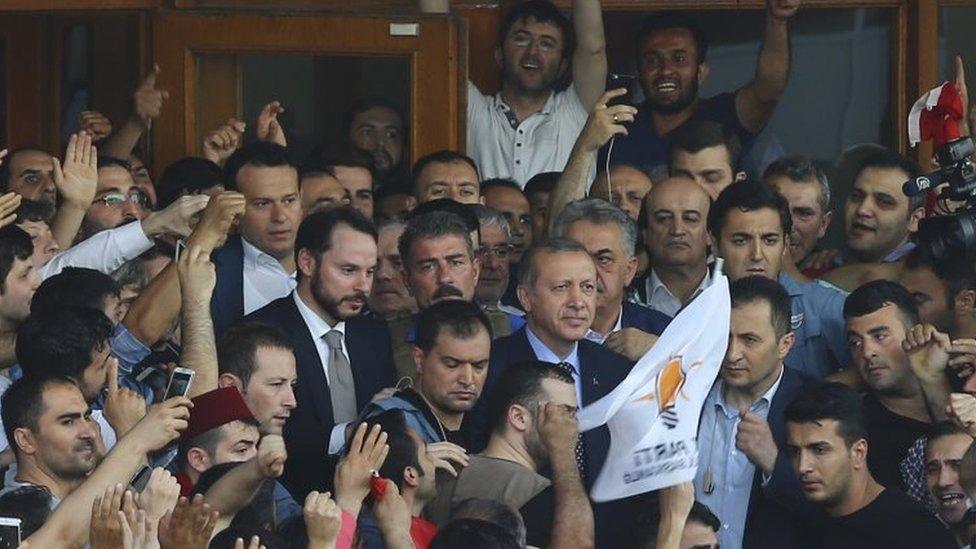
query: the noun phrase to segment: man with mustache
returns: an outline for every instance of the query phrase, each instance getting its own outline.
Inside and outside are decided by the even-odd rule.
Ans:
[[[928,492],[937,509],[937,515],[952,531],[960,548],[969,545],[976,535],[976,524],[967,519],[967,514],[971,512],[974,506],[972,499],[967,496],[960,482],[960,466],[967,451],[974,443],[974,437],[960,426],[950,422],[942,422],[935,425],[929,435],[925,445],[925,479]]]
[[[418,311],[416,299],[411,295],[402,278],[402,261],[398,246],[398,242],[405,229],[405,223],[394,219],[379,223],[377,230],[378,235],[377,244],[378,251],[377,266],[368,303],[370,313],[386,321],[391,334],[393,341],[405,340],[406,334],[413,317]],[[394,345],[393,350],[398,378],[411,375],[414,368],[412,351],[408,346]]]
[[[289,458],[282,481],[299,500],[309,491],[320,488],[331,478],[331,463],[324,458],[344,446],[346,425],[353,420],[376,393],[395,384],[395,371],[388,330],[382,321],[360,314],[366,305],[377,263],[376,232],[370,221],[351,208],[342,207],[310,214],[301,224],[294,244],[298,283],[295,292],[268,304],[245,319],[277,326],[286,333],[295,351],[298,382],[296,396],[297,404],[284,429]]]
[[[386,185],[404,177],[404,165],[406,133],[405,118],[399,107],[390,101],[376,98],[359,101],[351,106],[343,116],[343,132],[357,149],[371,156],[377,177]]]
[[[98,181],[95,197],[85,214],[77,240],[82,240],[102,231],[115,228],[133,221],[142,219],[149,215],[151,206],[149,198],[133,179],[129,166],[125,161],[103,156],[98,163]]]
[[[485,95],[469,80],[467,100],[467,138],[468,150],[485,178],[508,177],[523,185],[536,174],[563,169],[589,112],[605,89],[607,64],[601,7],[599,0],[572,0],[572,25],[550,0],[530,0],[515,5],[507,13],[501,23],[495,59],[501,71],[501,90],[493,96]],[[421,10],[428,13],[448,13],[449,0],[420,0]],[[566,90],[557,92],[560,82],[571,69],[572,83]]]
[[[831,223],[832,217],[830,184],[824,171],[809,158],[801,156],[792,156],[777,160],[768,166],[763,175],[763,181],[774,187],[789,202],[793,224],[793,232],[790,236],[789,245],[790,259],[799,267],[811,253],[817,250],[818,243],[824,236]],[[816,270],[804,270],[804,274],[813,277],[823,273]]]
[[[812,546],[825,548],[906,549],[928,548],[939,549],[954,549],[958,547],[953,537],[936,518],[899,490],[886,487],[876,481],[868,464],[871,454],[882,450],[874,448],[874,440],[861,405],[861,397],[853,390],[837,383],[830,383],[808,391],[791,402],[785,411],[788,450],[792,459],[792,467],[806,499],[822,508],[827,516],[820,529],[820,540],[808,540]]]
[[[477,301],[486,312],[493,328],[494,337],[506,336],[522,327],[525,323],[523,318],[524,314],[521,310],[502,304],[501,300],[511,279],[510,268],[510,257],[513,253],[509,221],[502,213],[483,205],[477,205],[472,208],[479,219],[480,247],[478,254],[481,268],[475,293]]]

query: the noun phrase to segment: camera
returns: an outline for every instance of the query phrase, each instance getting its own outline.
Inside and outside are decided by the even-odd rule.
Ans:
[[[950,214],[929,217],[921,221],[916,240],[920,253],[937,261],[960,254],[971,260],[976,258],[976,166],[971,159],[976,149],[970,137],[963,137],[945,143],[936,150],[936,159],[940,168],[907,181],[903,186],[904,195],[913,197],[934,189],[944,183],[948,184],[939,192],[938,199],[953,202],[962,206]]]

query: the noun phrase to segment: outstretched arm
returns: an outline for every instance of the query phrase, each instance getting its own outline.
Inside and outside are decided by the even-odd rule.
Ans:
[[[148,130],[153,119],[159,116],[163,103],[169,96],[167,91],[155,89],[156,80],[160,70],[159,66],[155,65],[152,71],[143,80],[133,94],[133,112],[122,127],[105,141],[102,150],[105,155],[125,160],[129,157],[144,132]]]
[[[605,37],[600,0],[573,0],[573,8],[572,17],[577,45],[572,60],[573,84],[584,108],[591,110],[605,90],[607,73],[607,61]]]

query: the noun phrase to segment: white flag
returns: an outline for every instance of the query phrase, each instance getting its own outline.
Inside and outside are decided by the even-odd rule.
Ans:
[[[611,438],[607,459],[593,486],[591,496],[594,501],[615,500],[663,488],[694,479],[698,461],[696,441],[700,413],[705,399],[720,369],[728,345],[730,310],[729,282],[723,274],[717,274],[710,285],[673,319],[652,349],[639,360],[628,375],[613,391],[580,412],[580,430],[586,431],[607,423]]]

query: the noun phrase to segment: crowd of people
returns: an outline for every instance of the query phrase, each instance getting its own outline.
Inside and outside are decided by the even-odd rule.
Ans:
[[[633,42],[641,104],[615,101],[632,90],[607,88],[607,60],[600,0],[572,0],[571,20],[547,0],[517,3],[502,21],[496,53],[503,85],[493,96],[468,83],[466,152],[443,150],[409,162],[406,117],[388,100],[363,100],[343,116],[344,139],[295,159],[273,100],[252,126],[234,118],[206,135],[200,157],[179,158],[154,178],[133,151],[155,117],[165,116],[166,95],[150,74],[133,94],[133,113],[120,128],[98,112],[85,112],[63,155],[13,143],[0,168],[0,465],[5,466],[0,516],[19,519],[23,547],[162,548],[669,548],[976,548],[976,274],[973,257],[961,252],[936,259],[915,240],[922,218],[943,213],[901,193],[902,182],[921,173],[914,161],[881,146],[860,161],[846,196],[837,195],[820,163],[799,155],[777,159],[759,178],[748,178],[739,164],[773,114],[790,74],[790,26],[801,0],[770,0],[754,79],[739,89],[704,99],[697,92],[708,73],[708,41],[692,17],[671,13],[650,14]],[[695,480],[625,499],[596,502],[588,495],[607,458],[611,435],[606,426],[580,433],[576,412],[614,390],[687,304],[724,273],[730,281],[731,305],[727,351],[700,413]],[[842,246],[821,242],[831,221],[844,224]],[[170,393],[171,376],[193,374],[186,394]],[[425,12],[447,13],[448,0],[419,0]],[[843,219],[831,219],[833,202],[843,205]],[[961,69],[955,86],[966,97]]]

